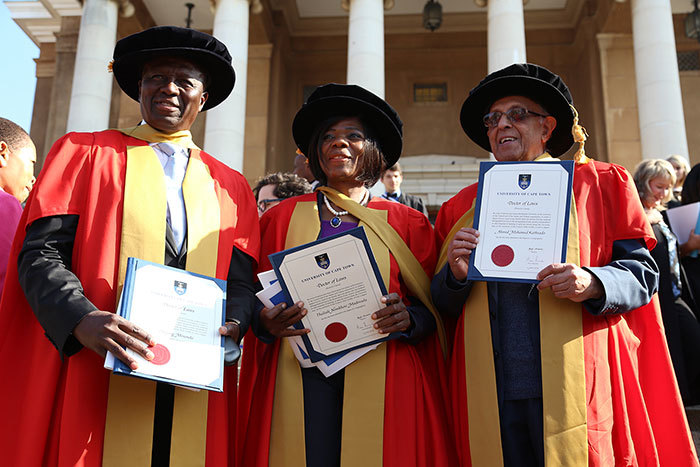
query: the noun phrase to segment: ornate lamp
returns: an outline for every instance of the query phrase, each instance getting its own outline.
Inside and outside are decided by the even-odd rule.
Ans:
[[[698,0],[694,0],[694,10],[687,15],[685,19],[685,33],[688,38],[694,38],[700,42],[700,11],[698,8]]]
[[[428,29],[432,32],[440,27],[442,20],[442,5],[438,1],[434,0],[428,0],[423,10],[423,24],[424,28]]]

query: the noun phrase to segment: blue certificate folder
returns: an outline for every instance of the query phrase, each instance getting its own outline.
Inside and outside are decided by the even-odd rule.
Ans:
[[[335,235],[330,236],[313,242],[269,255],[270,261],[274,269],[283,291],[286,303],[290,305],[295,302],[292,298],[287,284],[280,269],[284,262],[286,257],[292,253],[315,247],[344,236],[352,236],[360,239],[368,255],[372,270],[378,283],[382,295],[386,295],[387,291],[374,257],[363,227],[360,226]],[[400,333],[393,333],[383,337],[337,352],[325,354],[315,349],[311,340],[307,335],[303,335],[302,338],[306,347],[306,351],[311,361],[316,362],[323,360],[330,363],[353,349],[371,345],[401,336]],[[298,329],[305,328],[301,321],[294,325]],[[305,304],[310,313],[312,313],[307,304]],[[331,265],[335,259],[330,258]],[[324,267],[319,264],[320,269]]]
[[[226,294],[226,281],[187,271],[135,258],[129,256],[125,277],[124,284],[118,307],[118,314],[127,320],[131,320],[132,312],[137,304],[134,300],[135,292],[140,288],[149,288],[153,285],[147,281],[137,280],[139,270],[147,267],[151,268],[155,267],[165,275],[171,274],[179,279],[186,278],[185,280],[172,280],[172,295],[169,289],[163,298],[163,303],[171,303],[179,306],[178,299],[187,295],[188,291],[195,288],[194,283],[203,284],[214,290],[220,289],[222,298],[213,301],[214,306],[211,312],[216,314],[211,321],[216,321],[218,325],[223,325],[225,318]],[[219,337],[220,349],[207,354],[219,359],[218,363],[214,362],[207,362],[212,368],[218,364],[218,372],[212,373],[214,378],[198,381],[188,380],[187,376],[180,378],[161,376],[168,373],[166,366],[168,362],[157,367],[139,361],[139,369],[133,370],[115,357],[113,367],[113,373],[143,378],[196,389],[201,389],[218,392],[223,392],[224,336]],[[177,353],[173,352],[171,362],[177,364]],[[186,374],[189,366],[180,369]],[[158,337],[154,336],[156,340],[156,347],[160,343]],[[159,309],[152,309],[152,313],[158,313]],[[154,353],[159,356],[154,347]],[[153,370],[146,372],[149,367]]]
[[[484,192],[484,180],[487,173],[496,167],[509,165],[515,168],[519,165],[557,165],[564,169],[568,176],[566,194],[566,198],[561,200],[565,205],[565,215],[563,221],[563,234],[561,240],[561,258],[556,258],[561,262],[565,262],[566,257],[568,234],[568,223],[571,201],[574,166],[574,161],[569,160],[565,161],[495,162],[497,161],[481,162],[479,173],[477,197],[474,206],[474,216],[473,227],[478,230],[485,214],[482,210],[486,204],[487,196]],[[512,282],[531,283],[538,283],[539,281],[533,278],[525,278],[508,275],[508,266],[503,266],[504,275],[493,276],[489,271],[481,270],[475,265],[476,253],[478,248],[486,248],[483,232],[479,239],[479,243],[470,256],[467,280]],[[526,170],[516,171],[511,184],[507,186],[498,185],[498,189],[504,192],[512,192],[523,197],[530,194],[528,190],[536,184],[533,178],[537,176],[537,172]],[[511,250],[505,254],[513,255],[517,260],[518,253]],[[539,269],[542,269],[552,262],[548,262]]]

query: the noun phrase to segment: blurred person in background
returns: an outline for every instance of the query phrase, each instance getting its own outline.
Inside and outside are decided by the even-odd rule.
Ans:
[[[382,174],[381,180],[386,190],[382,196],[386,199],[393,200],[417,210],[427,216],[428,213],[423,201],[420,197],[404,193],[400,188],[403,181],[403,173],[400,164],[397,163],[385,170]]]
[[[668,220],[664,212],[666,204],[671,200],[676,178],[676,172],[670,162],[659,159],[642,161],[635,169],[634,180],[647,217],[653,229],[658,245],[650,252],[659,268],[659,288],[658,293],[665,332],[674,369],[683,401],[686,406],[700,403],[700,323],[697,318],[697,307],[680,262],[681,246],[668,226]],[[693,234],[690,241],[698,243],[700,236]]]
[[[283,200],[291,197],[313,192],[310,182],[294,173],[288,173],[278,172],[266,175],[260,178],[253,189],[258,208],[258,215],[261,216],[270,208],[278,204]]]
[[[681,194],[683,185],[687,175],[690,170],[690,166],[686,158],[679,155],[671,155],[665,160],[671,163],[675,171],[676,179],[672,192],[672,197],[668,204],[668,208],[678,207],[681,203]]]
[[[700,258],[698,251],[700,244],[698,240],[700,237],[696,230],[690,232],[690,236],[687,242],[681,246],[681,261],[686,271],[690,287],[696,298],[700,301]],[[681,205],[687,205],[700,202],[700,164],[696,164],[688,173],[683,185],[681,196]],[[677,235],[683,237],[685,233],[681,232],[676,232]]]
[[[319,181],[315,177],[309,165],[308,158],[297,148],[294,162],[294,166],[293,173],[307,180],[311,185],[312,189],[314,189],[319,185]]]

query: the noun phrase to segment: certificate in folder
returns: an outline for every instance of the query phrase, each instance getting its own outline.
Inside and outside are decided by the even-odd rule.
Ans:
[[[119,360],[108,354],[105,367],[113,366],[113,373],[139,377],[191,388],[223,392],[224,337],[217,332],[225,318],[226,285],[225,281],[158,264],[135,258],[128,258],[127,269],[118,311],[119,315],[151,333],[156,343],[151,349],[155,356],[150,362],[135,352],[126,350],[138,363],[138,370],[133,370]]]
[[[536,276],[543,268],[553,263],[565,262],[566,257],[574,165],[574,161],[543,161],[539,162],[481,162],[474,215],[474,228],[480,231],[479,243],[470,257],[467,280],[537,283]]]
[[[376,348],[376,345],[362,347],[347,351],[337,353],[316,362],[312,362],[310,358],[305,344],[301,336],[290,336],[285,338],[290,346],[301,367],[306,368],[316,367],[325,377],[329,377],[341,370],[367,353]],[[256,294],[261,303],[268,308],[272,308],[278,304],[285,302],[285,295],[280,284],[277,280],[274,269],[258,274],[261,285],[265,288]]]
[[[295,327],[311,329],[310,334],[302,336],[311,362],[317,362],[337,353],[375,344],[398,336],[398,332],[388,335],[379,333],[374,327],[373,313],[386,306],[379,300],[387,293],[363,227],[358,227],[342,233],[273,254],[269,257],[288,303],[303,301],[308,313]]]

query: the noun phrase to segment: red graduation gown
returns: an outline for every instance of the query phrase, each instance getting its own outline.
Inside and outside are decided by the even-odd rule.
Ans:
[[[388,342],[386,370],[383,449],[383,466],[446,466],[455,465],[452,436],[447,427],[444,399],[444,362],[436,332],[415,346],[395,340]],[[249,467],[268,467],[271,420],[280,345],[288,345],[278,339],[272,344],[263,343],[249,334],[245,340],[239,390],[239,446],[242,458],[238,465]],[[436,253],[432,228],[424,215],[401,204],[373,197],[367,207],[387,211],[389,224],[398,232],[430,277],[434,269]],[[286,200],[266,213],[261,220],[262,237],[260,271],[272,269],[267,255],[284,249],[288,228],[305,228],[305,226],[290,226],[290,219],[297,202],[316,201],[316,194],[308,194]],[[397,262],[391,256],[391,277],[388,289],[406,298],[408,292],[401,279]],[[303,430],[303,419],[299,426]]]
[[[149,144],[114,130],[93,133],[68,133],[54,144],[24,211],[11,253],[11,263],[0,307],[0,372],[10,379],[0,386],[0,411],[4,419],[0,429],[0,452],[4,465],[39,466],[101,466],[109,374],[103,367],[103,359],[91,351],[84,349],[69,358],[62,359],[50,343],[28,305],[18,282],[16,265],[26,226],[41,217],[70,214],[80,215],[72,257],[72,270],[83,284],[85,296],[100,310],[115,310],[127,147]],[[259,232],[255,205],[250,188],[242,176],[204,152],[199,152],[214,181],[221,212],[221,220],[216,277],[226,280],[233,246],[258,260]],[[232,464],[236,398],[236,370],[234,366],[225,370],[225,393],[209,393],[206,466],[223,466]]]
[[[587,407],[588,456],[590,465],[602,466],[623,465],[699,465],[688,427],[665,340],[658,302],[655,296],[648,305],[621,315],[594,316],[582,309]],[[574,176],[574,193],[578,217],[581,266],[603,266],[611,261],[613,241],[625,239],[643,239],[650,250],[655,244],[655,239],[638,199],[638,194],[628,172],[620,166],[590,160],[587,164],[576,164]],[[460,456],[464,465],[470,465],[466,382],[465,377],[464,330],[462,314],[458,322],[449,373],[452,415]],[[439,247],[449,239],[445,238],[455,223],[473,204],[478,189],[475,184],[466,188],[444,204],[438,215],[435,228]]]

